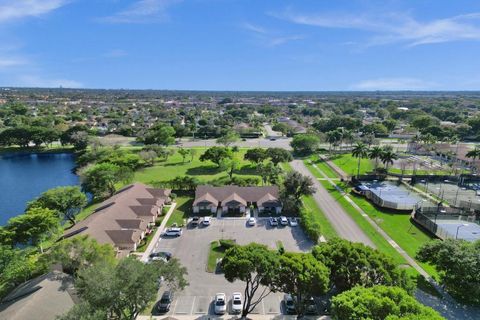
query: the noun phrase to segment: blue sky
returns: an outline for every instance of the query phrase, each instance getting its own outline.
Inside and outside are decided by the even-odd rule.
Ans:
[[[480,90],[480,1],[444,0],[393,1],[344,0],[112,0],[0,0],[0,86],[71,87],[96,88],[229,90],[291,90],[312,91],[335,90]]]

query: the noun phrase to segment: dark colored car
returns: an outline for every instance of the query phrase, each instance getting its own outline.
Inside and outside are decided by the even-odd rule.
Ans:
[[[199,225],[200,219],[198,216],[194,216],[190,222],[190,225],[193,227],[197,227]]]
[[[157,258],[155,257],[163,258],[167,261],[168,261],[172,258],[172,254],[169,252],[154,252],[149,255],[150,258]]]
[[[165,291],[162,296],[160,300],[157,304],[157,311],[161,313],[169,312],[171,304],[173,300],[173,293],[170,291]]]
[[[293,297],[289,294],[285,294],[284,297],[285,312],[288,314],[294,314],[296,313],[296,309],[295,304]]]
[[[305,302],[305,313],[309,315],[312,315],[317,314],[317,307],[314,299],[313,297],[308,299]]]

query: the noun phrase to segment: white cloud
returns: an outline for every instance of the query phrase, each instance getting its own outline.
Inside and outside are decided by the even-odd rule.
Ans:
[[[255,37],[261,41],[262,45],[272,47],[284,44],[288,42],[293,41],[300,40],[306,37],[302,35],[280,35],[278,32],[272,31],[260,26],[246,22],[241,25],[242,28],[252,33]]]
[[[480,40],[480,13],[473,13],[428,21],[419,21],[407,14],[397,13],[392,13],[374,14],[370,13],[350,14],[310,14],[294,13],[290,9],[281,14],[272,14],[273,16],[298,24],[328,28],[349,29],[362,30],[372,35],[367,44],[368,45],[378,45],[396,42],[403,42],[410,46],[465,40]]]
[[[112,23],[142,23],[163,22],[169,20],[167,9],[174,4],[175,4],[183,0],[138,0],[126,9],[107,17],[101,18],[102,21]]]
[[[368,90],[366,91],[375,90],[383,91],[406,90],[429,90],[435,88],[436,84],[419,79],[413,78],[379,78],[375,79],[365,80],[351,86],[352,89],[357,90]]]
[[[19,66],[24,65],[28,63],[27,60],[26,60],[22,58],[16,58],[4,57],[0,56],[0,69],[6,68]]]
[[[66,0],[0,0],[0,22],[6,22],[21,18],[33,16],[37,17],[48,13],[61,7],[70,2]]]
[[[23,75],[18,78],[18,86],[27,87],[55,88],[61,87],[68,88],[77,88],[84,87],[84,85],[78,81],[66,79],[59,79],[45,78],[34,75]]]

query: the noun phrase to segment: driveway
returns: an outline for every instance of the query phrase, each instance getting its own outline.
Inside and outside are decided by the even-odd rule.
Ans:
[[[315,201],[319,207],[324,213],[340,237],[353,242],[360,242],[375,248],[375,246],[365,233],[363,232],[355,222],[319,182],[316,177],[312,174],[304,164],[302,160],[295,160],[290,163],[293,169],[304,175],[311,177],[316,188],[316,191],[313,196]]]
[[[239,281],[232,283],[228,282],[222,274],[208,273],[206,268],[210,242],[221,239],[235,239],[237,243],[243,245],[253,242],[262,243],[276,250],[276,241],[281,241],[287,251],[300,252],[309,251],[313,245],[307,238],[300,227],[270,227],[267,222],[267,218],[259,218],[255,227],[246,227],[246,218],[224,218],[220,219],[212,218],[210,226],[185,229],[181,237],[175,238],[161,238],[157,243],[154,251],[169,251],[187,268],[189,286],[177,294],[171,309],[166,315],[198,315],[213,314],[212,302],[216,293],[221,292],[225,293],[229,301],[233,292],[244,292],[244,283]],[[275,293],[268,296],[255,310],[253,314],[281,314],[283,293]],[[164,293],[161,288],[160,293]]]

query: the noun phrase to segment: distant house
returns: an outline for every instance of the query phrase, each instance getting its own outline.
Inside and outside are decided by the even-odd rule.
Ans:
[[[204,211],[215,213],[219,208],[224,213],[245,213],[247,207],[252,206],[256,207],[260,211],[270,211],[279,214],[282,209],[282,204],[279,199],[279,191],[277,186],[252,187],[226,186],[220,187],[216,187],[205,185],[197,187],[195,194],[195,199],[193,203],[193,212],[198,213]]]
[[[0,305],[0,319],[5,320],[35,320],[39,319],[46,320],[53,320],[57,317],[67,312],[73,307],[77,300],[73,286],[73,277],[58,271],[53,271],[49,273],[30,280],[22,284],[16,288],[8,295],[3,299]]]
[[[106,200],[89,216],[84,220],[78,223],[64,234],[64,237],[70,237],[79,234],[85,234],[93,238],[103,244],[107,243],[112,245],[121,253],[126,253],[136,250],[138,245],[145,236],[149,233],[157,218],[160,214],[165,203],[169,201],[171,190],[167,189],[157,189],[148,187],[140,183],[135,183],[120,190],[113,196]]]

